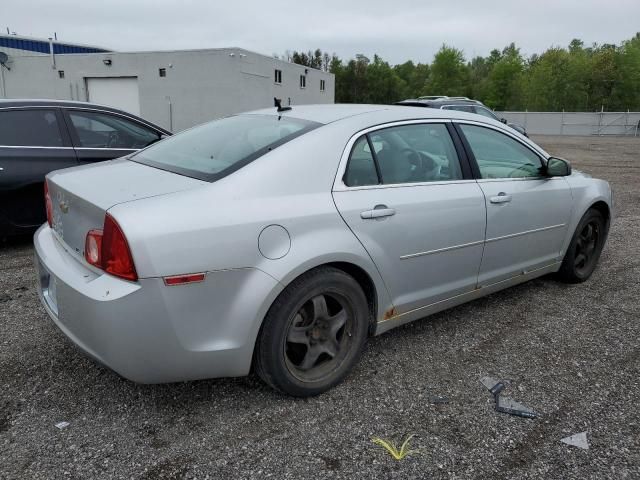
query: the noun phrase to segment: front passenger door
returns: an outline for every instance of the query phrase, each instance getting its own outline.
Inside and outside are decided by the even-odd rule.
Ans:
[[[563,177],[546,177],[542,175],[543,162],[540,156],[526,145],[497,129],[473,124],[459,123],[458,127],[466,141],[477,166],[477,181],[486,198],[487,222],[485,246],[478,281],[480,288],[557,262],[568,227],[572,206],[571,188]]]
[[[87,110],[67,109],[65,113],[77,154],[78,159],[80,163],[87,163],[112,159],[122,157],[141,149],[161,139],[160,133],[139,123],[117,114]]]

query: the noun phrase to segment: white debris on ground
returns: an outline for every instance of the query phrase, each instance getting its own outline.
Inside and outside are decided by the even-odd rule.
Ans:
[[[55,423],[55,427],[56,427],[61,430],[69,426],[70,424],[69,422],[63,421],[56,424]]]
[[[587,432],[581,432],[562,439],[560,440],[565,444],[577,447],[586,450],[590,447],[589,446],[587,436]]]

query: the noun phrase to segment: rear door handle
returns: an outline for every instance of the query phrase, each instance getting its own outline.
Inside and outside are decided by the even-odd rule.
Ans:
[[[389,208],[385,205],[377,205],[374,209],[361,212],[360,216],[363,219],[372,219],[386,217],[395,215],[396,211],[392,208]]]
[[[490,197],[490,202],[495,204],[506,203],[511,201],[512,200],[512,196],[507,194],[503,192],[501,192],[496,196]]]

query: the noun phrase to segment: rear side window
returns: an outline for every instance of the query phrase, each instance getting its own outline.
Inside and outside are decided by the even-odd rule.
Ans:
[[[370,150],[366,135],[362,137],[354,145],[345,174],[344,181],[347,186],[373,185],[378,183],[376,166],[380,173],[381,183],[388,184],[417,183],[456,180],[464,178],[454,145],[445,124],[414,124],[382,129],[368,134],[369,141],[373,148],[373,154]]]
[[[352,187],[361,186],[375,185],[379,183],[374,159],[367,140],[366,135],[359,138],[354,145],[350,156],[344,178],[344,183],[348,186]]]
[[[95,112],[75,111],[69,111],[69,117],[75,130],[79,147],[91,148],[141,149],[159,140],[161,135],[155,131],[119,116]]]
[[[319,123],[282,116],[268,115],[237,115],[215,121],[190,129],[166,139],[142,151],[130,158],[134,161],[183,175],[208,181],[214,181],[227,175],[283,144],[319,126]]]
[[[29,109],[27,110],[14,110],[0,111],[0,145],[10,146],[57,147],[63,146],[63,141],[56,114],[54,110],[38,109]]]
[[[390,184],[455,180],[463,178],[456,150],[447,129],[444,124],[414,124],[383,129],[372,133],[370,137],[376,151],[376,158],[384,184]]]

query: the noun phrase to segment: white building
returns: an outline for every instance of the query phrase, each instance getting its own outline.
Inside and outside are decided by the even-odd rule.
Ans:
[[[215,118],[254,109],[272,106],[274,97],[282,99],[282,105],[334,103],[334,75],[238,48],[145,52],[114,52],[82,45],[73,45],[8,35],[0,35],[0,52],[8,53],[8,60],[4,66],[0,66],[0,98],[46,98],[87,101],[113,106],[135,114],[173,131],[178,131]]]

